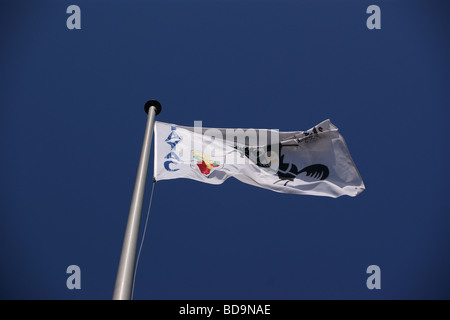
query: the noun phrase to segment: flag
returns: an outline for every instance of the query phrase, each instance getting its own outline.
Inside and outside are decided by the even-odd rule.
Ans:
[[[194,127],[190,127],[156,121],[155,128],[154,176],[157,181],[180,178],[187,178],[211,184],[220,184],[230,177],[251,185],[283,193],[336,197],[344,195],[355,196],[364,190],[365,186],[348,150],[347,145],[335,126],[328,119],[305,131],[280,132],[274,129],[241,129],[203,128],[200,121],[194,123]]]

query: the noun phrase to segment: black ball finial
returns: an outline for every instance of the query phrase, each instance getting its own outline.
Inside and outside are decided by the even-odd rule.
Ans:
[[[151,106],[155,107],[156,109],[155,115],[157,115],[161,112],[161,108],[162,108],[160,103],[156,100],[150,100],[146,102],[144,107],[145,113],[146,111],[147,115],[150,108]]]

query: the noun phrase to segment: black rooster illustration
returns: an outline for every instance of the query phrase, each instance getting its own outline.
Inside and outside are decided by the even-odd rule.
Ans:
[[[329,175],[329,171],[328,167],[322,164],[316,164],[310,165],[299,170],[295,164],[291,163],[284,163],[284,157],[281,153],[283,146],[280,142],[279,146],[280,154],[280,159],[279,167],[277,173],[280,180],[275,181],[274,184],[281,181],[285,181],[284,186],[295,179],[299,174],[304,173],[308,176],[320,180],[325,180]],[[256,149],[252,148],[252,151],[249,147],[241,148],[235,146],[234,149],[240,149],[247,158],[251,159],[250,154],[251,152],[254,159],[256,158],[256,164],[257,166],[266,168],[270,167],[270,163],[268,164],[263,164],[260,160],[260,151]],[[267,152],[271,151],[272,146],[268,145],[267,148]]]
[[[329,175],[329,171],[328,167],[322,164],[314,164],[303,168],[303,169],[299,170],[295,164],[291,163],[284,163],[284,155],[280,155],[280,162],[277,174],[280,180],[274,182],[274,184],[278,182],[288,180],[284,184],[285,187],[288,182],[292,181],[301,173],[305,172],[307,176],[321,180],[325,180]]]

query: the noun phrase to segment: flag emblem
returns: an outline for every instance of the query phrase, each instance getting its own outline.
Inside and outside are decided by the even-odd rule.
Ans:
[[[172,172],[176,171],[180,170],[176,168],[172,168],[171,165],[175,165],[180,162],[180,159],[177,154],[175,149],[176,149],[177,144],[182,140],[180,136],[176,133],[176,126],[171,126],[171,131],[167,138],[166,137],[165,141],[170,147],[170,152],[163,158],[165,159],[164,166],[165,170]]]
[[[222,167],[221,166],[221,161],[218,160],[220,159],[212,159],[212,157],[199,151],[192,151],[192,157],[191,166],[192,168],[200,170],[201,173],[207,177],[209,176],[214,169]]]

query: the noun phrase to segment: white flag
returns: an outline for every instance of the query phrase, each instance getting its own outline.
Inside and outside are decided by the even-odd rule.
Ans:
[[[306,131],[281,132],[277,130],[259,129],[234,129],[202,128],[200,122],[196,122],[193,128],[155,121],[155,147],[154,176],[157,181],[180,178],[187,178],[212,184],[222,184],[228,177],[233,177],[245,183],[283,193],[336,197],[343,195],[356,196],[366,188],[351,157],[346,144],[338,129],[328,119]]]

